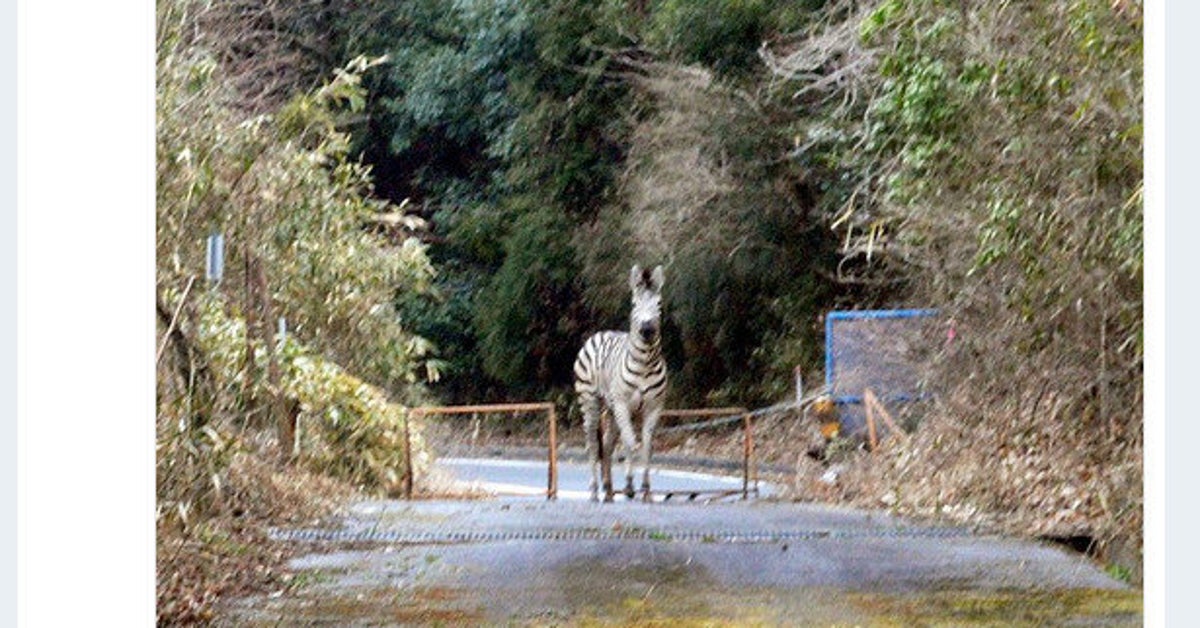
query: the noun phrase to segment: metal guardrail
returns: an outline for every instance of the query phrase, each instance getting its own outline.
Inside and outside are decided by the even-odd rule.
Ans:
[[[749,495],[759,493],[758,465],[754,457],[754,444],[752,418],[760,412],[751,412],[745,407],[722,407],[718,408],[697,408],[665,410],[660,414],[661,418],[720,417],[712,421],[659,429],[664,433],[688,429],[703,429],[718,425],[743,421],[742,499],[748,499]],[[409,416],[413,418],[434,415],[470,415],[490,413],[547,412],[548,446],[547,451],[548,471],[546,495],[548,500],[557,500],[558,488],[558,457],[557,412],[554,404],[549,402],[520,403],[417,407],[409,408]],[[411,435],[408,419],[404,424],[404,440],[406,464],[406,472],[404,488],[406,498],[411,500],[413,493],[413,471],[411,459]],[[706,492],[683,489],[670,492],[682,495]]]

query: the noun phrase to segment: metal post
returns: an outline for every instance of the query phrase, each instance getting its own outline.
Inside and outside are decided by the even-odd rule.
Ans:
[[[759,493],[759,465],[756,453],[756,446],[753,433],[753,414],[748,412],[747,417],[748,421],[747,425],[750,436],[750,465],[751,483],[753,487],[753,491],[757,499]]]
[[[753,448],[750,413],[743,414],[744,432],[744,449],[743,472],[743,500],[748,500],[750,479],[750,464]]]
[[[224,254],[224,237],[222,233],[214,233],[210,235],[207,240],[206,255],[206,277],[209,282],[210,287],[215,288],[220,282],[223,276]]]
[[[413,495],[413,468],[411,450],[411,437],[410,422],[413,416],[419,412],[415,409],[411,409],[405,413],[404,422],[404,440],[405,468],[404,491],[406,499],[411,500]]]
[[[557,500],[557,486],[558,482],[557,473],[557,420],[555,407],[552,405],[548,408],[549,424],[549,449],[548,454],[549,460],[547,500]]]

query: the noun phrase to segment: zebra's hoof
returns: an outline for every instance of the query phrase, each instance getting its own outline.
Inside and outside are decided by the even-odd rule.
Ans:
[[[608,493],[605,495],[604,502],[606,503],[610,503],[614,501],[614,494],[612,493]]]
[[[624,494],[627,499],[633,499],[636,494],[632,486],[633,485],[628,485],[624,490]]]

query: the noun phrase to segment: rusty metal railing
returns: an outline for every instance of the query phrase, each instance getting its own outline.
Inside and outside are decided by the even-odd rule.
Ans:
[[[558,496],[558,441],[557,412],[554,404],[550,402],[518,403],[421,407],[409,408],[409,418],[437,415],[453,415],[495,413],[546,412],[548,428],[547,458],[548,468],[546,496],[548,500],[556,500]],[[757,494],[759,481],[753,432],[753,414],[743,407],[667,409],[660,416],[667,419],[680,418],[719,417],[714,421],[671,427],[663,430],[703,429],[724,422],[741,421],[743,425],[742,488],[742,499],[747,499],[751,493]],[[406,497],[411,499],[413,492],[413,471],[411,459],[411,435],[407,419],[404,424],[404,440],[406,464],[406,472],[404,488]],[[664,499],[670,499],[673,494],[688,494],[694,498],[697,494],[716,492],[726,494],[730,491],[692,490],[683,489],[668,492]]]

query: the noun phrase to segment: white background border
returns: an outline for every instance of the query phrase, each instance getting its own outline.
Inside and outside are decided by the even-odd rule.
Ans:
[[[1148,117],[1162,116],[1148,159],[1162,158],[1158,164],[1146,163],[1165,211],[1155,229],[1148,229],[1147,254],[1147,352],[1153,339],[1160,350],[1153,356],[1147,353],[1147,396],[1148,408],[1147,443],[1161,434],[1161,447],[1147,451],[1147,470],[1162,482],[1148,485],[1147,503],[1148,525],[1148,551],[1161,575],[1160,586],[1147,584],[1147,599],[1156,610],[1164,598],[1162,623],[1147,625],[1200,626],[1200,610],[1194,586],[1200,550],[1200,510],[1197,487],[1200,477],[1200,406],[1197,402],[1197,360],[1200,355],[1200,305],[1197,287],[1200,279],[1195,271],[1200,219],[1196,206],[1200,166],[1195,148],[1200,140],[1200,90],[1195,69],[1200,50],[1196,29],[1200,21],[1200,3],[1157,0],[1151,7],[1163,6],[1161,49],[1147,48],[1163,55],[1159,101],[1149,101]],[[1157,272],[1151,274],[1150,261],[1155,262]],[[1156,215],[1148,209],[1149,220]]]
[[[18,620],[27,626],[154,625],[153,291],[154,287],[154,4],[150,2],[48,2],[18,1],[18,343]]]

